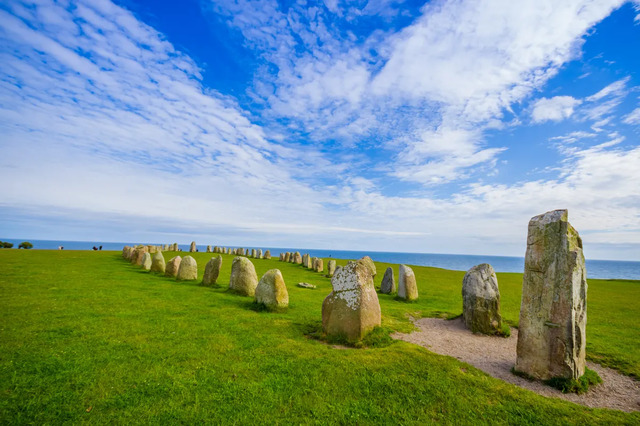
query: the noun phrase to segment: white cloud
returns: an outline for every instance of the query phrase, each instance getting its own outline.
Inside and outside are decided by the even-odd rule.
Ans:
[[[570,117],[573,113],[575,107],[582,102],[570,96],[557,96],[552,98],[542,98],[536,101],[533,106],[532,117],[534,122],[539,123],[547,121],[560,121]]]
[[[624,117],[623,118],[623,122],[627,124],[640,124],[640,108],[636,108],[631,112]]]

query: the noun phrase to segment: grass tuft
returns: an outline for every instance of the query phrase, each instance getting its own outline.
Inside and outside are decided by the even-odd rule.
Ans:
[[[587,392],[590,387],[602,383],[602,379],[595,371],[585,368],[585,374],[578,379],[558,378],[553,378],[542,381],[547,385],[557,389],[564,393],[571,393],[582,394]]]

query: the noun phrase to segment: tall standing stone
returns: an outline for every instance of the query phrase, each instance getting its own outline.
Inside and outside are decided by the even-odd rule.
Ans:
[[[279,261],[284,261],[285,259],[285,253],[282,253],[282,251],[279,255]]]
[[[196,252],[196,242],[194,241],[192,241],[190,245],[190,247],[189,251],[192,252]]]
[[[309,254],[305,254],[306,257],[303,260],[303,266],[307,268],[308,269],[312,269],[313,267],[310,255]]]
[[[257,252],[257,258],[259,259],[263,259],[263,251],[262,249],[258,249]]]
[[[289,262],[291,254],[290,252],[286,252],[284,255],[284,262]]]
[[[264,305],[269,311],[278,311],[285,310],[288,306],[289,300],[288,293],[281,271],[277,269],[273,269],[266,272],[261,278],[255,290],[255,302]]]
[[[212,247],[211,245],[207,245],[206,249],[206,253],[211,253],[213,252]]]
[[[219,275],[222,263],[222,257],[219,255],[215,257],[212,257],[209,262],[205,266],[202,284],[206,286],[211,286],[215,284]]]
[[[266,250],[263,257],[265,259],[271,259],[271,255],[270,250]]]
[[[255,290],[258,284],[258,280],[254,265],[248,258],[242,257],[237,257],[233,259],[229,287],[230,290],[239,294],[252,297],[255,295]]]
[[[555,210],[532,218],[529,223],[528,232],[517,348],[516,370],[542,380],[556,377],[577,379],[583,375],[585,370],[587,281],[582,241],[577,232],[569,223],[567,210]]]
[[[147,252],[143,254],[143,261],[142,259],[141,267],[145,270],[150,270],[152,262],[150,253]]]
[[[322,308],[322,323],[324,332],[329,336],[342,337],[352,341],[360,340],[375,327],[381,325],[381,310],[370,269],[363,260],[359,260],[355,262],[350,262],[344,267],[338,269],[332,279],[333,291],[325,298]]]
[[[175,256],[167,262],[165,270],[165,276],[170,277],[176,277],[177,274],[179,269],[182,258],[179,256]]]
[[[157,251],[154,255],[152,259],[152,262],[150,270],[152,272],[160,273],[164,274],[166,269],[166,265],[164,257],[161,251]]]
[[[416,280],[415,275],[412,269],[408,266],[404,265],[400,265],[399,269],[398,290],[398,297],[407,301],[413,301],[418,299],[418,292]]]
[[[314,264],[314,271],[317,272],[323,272],[324,269],[323,260],[322,258],[317,258]]]
[[[491,265],[485,263],[472,267],[465,275],[463,279],[462,291],[463,305],[463,316],[464,322],[467,328],[474,333],[495,334],[501,333],[502,329],[502,321],[500,311],[500,296],[497,278],[495,273]]]
[[[190,280],[197,280],[197,265],[196,261],[193,257],[189,256],[185,256],[180,263],[180,265],[176,277],[177,280],[185,281]]]
[[[178,243],[173,243],[173,251],[177,252],[178,250],[179,252],[179,247]]]
[[[302,257],[300,253],[299,252],[295,252],[294,254],[294,258],[293,262],[297,264],[302,264]]]
[[[380,292],[386,294],[390,294],[396,292],[396,287],[394,275],[392,267],[388,267],[385,272],[381,284]]]
[[[136,265],[141,266],[143,261],[144,255],[144,254],[148,252],[148,250],[146,246],[138,246],[134,251],[134,253],[132,257],[131,262]]]
[[[375,277],[377,273],[375,265],[372,259],[368,256],[364,256],[361,260],[365,263],[370,270],[373,278],[375,278]]]
[[[130,253],[132,249],[130,246],[127,245],[123,247],[122,256],[123,258],[128,259],[130,258]]]
[[[335,273],[336,269],[336,261],[332,259],[333,260],[329,260],[327,266],[327,277],[332,278]]]

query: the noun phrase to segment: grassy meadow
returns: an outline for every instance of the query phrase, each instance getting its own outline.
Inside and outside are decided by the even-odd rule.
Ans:
[[[270,268],[281,269],[289,290],[290,306],[285,314],[253,310],[252,300],[226,292],[233,255],[224,255],[218,288],[205,288],[194,282],[181,282],[148,273],[122,259],[119,252],[0,250],[0,424],[51,424],[74,423],[119,424],[139,423],[340,424],[429,424],[640,424],[640,414],[589,408],[541,396],[493,378],[468,365],[405,342],[363,349],[339,349],[307,336],[321,325],[321,302],[331,290],[330,280],[301,266],[272,260],[252,259],[259,277]],[[637,326],[640,322],[640,282],[589,280],[587,346],[588,358],[640,378],[640,343]],[[396,301],[392,295],[379,295],[383,317],[383,331],[412,331],[409,316],[455,316],[461,313],[461,287],[463,272],[415,266],[420,298],[415,304]],[[504,319],[516,327],[518,320],[522,274],[498,274]],[[201,280],[205,264],[212,254],[195,253]],[[296,288],[298,281],[318,285],[316,290]],[[388,264],[378,263],[377,287]],[[166,252],[167,261],[177,253]]]

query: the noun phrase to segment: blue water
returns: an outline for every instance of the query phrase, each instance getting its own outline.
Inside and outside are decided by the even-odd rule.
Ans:
[[[363,256],[368,255],[374,260],[379,262],[436,267],[445,269],[465,271],[480,263],[490,263],[497,272],[515,272],[522,273],[524,269],[524,258],[518,257],[462,255],[418,253],[375,252],[287,248],[256,247],[271,251],[272,256],[278,257],[280,252],[297,251],[319,257],[331,257],[341,259],[357,259]],[[589,278],[640,280],[640,262],[634,261],[622,261],[594,260],[586,259],[587,274]],[[61,245],[66,250],[91,250],[93,246],[98,247],[102,244],[103,250],[115,250],[120,251],[124,245],[131,245],[138,244],[129,242],[67,241],[28,240],[34,245],[34,249],[56,249]],[[24,240],[8,239],[0,239],[14,243],[14,249]],[[179,248],[185,251],[189,251],[189,244],[179,244]],[[206,245],[197,245],[198,251],[206,251]]]

